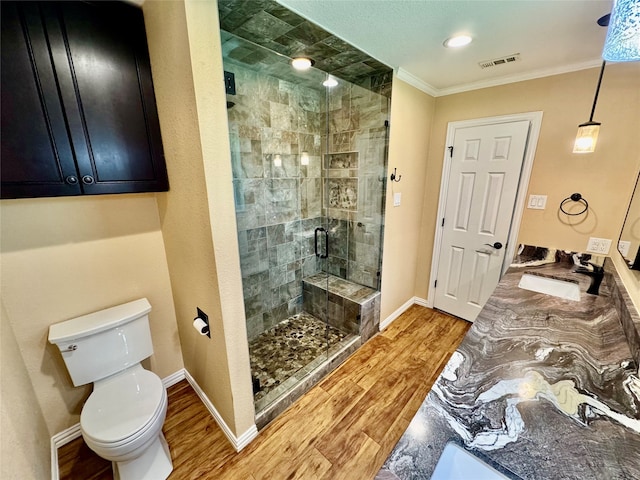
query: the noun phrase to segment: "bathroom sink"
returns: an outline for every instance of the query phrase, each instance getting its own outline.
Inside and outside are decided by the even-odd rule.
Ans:
[[[439,459],[435,469],[430,480],[467,480],[471,479],[476,480],[509,480],[509,478],[455,443],[448,443]]]
[[[580,288],[578,283],[543,276],[524,273],[522,276],[518,286],[524,289],[557,297],[569,300],[576,301],[580,301]]]

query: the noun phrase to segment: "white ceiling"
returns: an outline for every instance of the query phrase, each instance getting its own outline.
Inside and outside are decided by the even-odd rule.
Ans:
[[[278,2],[393,68],[400,78],[429,93],[436,96],[599,66],[607,29],[596,24],[598,18],[610,12],[612,4],[611,0],[277,0]],[[475,39],[469,46],[458,49],[443,48],[443,40],[457,33],[468,33]],[[477,63],[517,53],[521,54],[519,61],[483,69]]]

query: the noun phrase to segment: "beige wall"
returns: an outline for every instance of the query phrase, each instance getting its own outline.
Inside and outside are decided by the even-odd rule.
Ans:
[[[150,195],[131,195],[3,200],[1,204],[1,294],[3,306],[3,325],[15,338],[16,348],[2,352],[2,395],[15,388],[20,392],[26,392],[24,385],[13,385],[17,380],[16,376],[7,374],[12,365],[22,366],[28,377],[19,381],[30,383],[36,407],[33,415],[22,415],[17,408],[13,427],[35,432],[46,431],[49,437],[78,422],[82,405],[92,387],[73,387],[59,352],[47,342],[49,324],[146,296],[153,307],[150,322],[155,352],[146,366],[163,378],[183,367],[164,247],[155,197]],[[6,438],[3,430],[2,439],[4,452]],[[25,444],[14,444],[14,448],[22,448]],[[49,457],[41,459],[48,466]],[[11,458],[19,458],[19,450]],[[18,351],[22,358],[15,358]],[[43,417],[45,428],[40,425]]]
[[[402,177],[399,183],[388,181],[387,190],[383,255],[382,278],[381,320],[384,320],[414,296],[418,254],[422,247],[419,243],[424,197],[424,184],[427,162],[431,127],[435,103],[434,98],[398,79],[393,79],[390,121],[389,156],[388,167],[391,173],[395,167]],[[393,207],[394,192],[401,193],[401,206]]]
[[[578,124],[587,121],[600,69],[592,69],[437,98],[428,160],[421,245],[416,285],[416,295],[423,298],[427,295],[446,135],[447,122],[541,110],[544,115],[528,193],[548,195],[547,208],[543,210],[525,209],[519,236],[519,242],[537,245],[584,251],[589,237],[609,238],[617,242],[640,163],[640,156],[636,145],[640,122],[640,63],[612,64],[606,68],[594,119],[602,123],[597,149],[594,154],[574,155],[571,150]],[[558,213],[558,206],[562,200],[575,192],[580,192],[590,203],[589,215],[569,218]]]
[[[216,2],[182,1],[167,2],[149,0],[143,5],[157,102],[171,188],[169,192],[158,196],[162,228],[167,254],[185,365],[237,437],[254,425],[254,412],[233,199],[230,153],[217,10]],[[198,335],[191,326],[198,306],[210,316],[211,339]]]
[[[0,316],[0,364],[2,369],[0,381],[0,478],[7,480],[44,479],[49,477],[49,436],[42,409],[39,404],[12,328],[8,320],[3,304]]]

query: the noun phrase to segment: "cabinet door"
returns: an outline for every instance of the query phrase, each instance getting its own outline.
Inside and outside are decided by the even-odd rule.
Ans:
[[[52,53],[75,151],[79,175],[84,192],[89,194],[135,192],[168,190],[168,185],[154,95],[142,11],[137,7],[119,2],[61,2],[43,4]]]
[[[47,42],[38,4],[27,2],[11,2],[1,1],[1,10],[1,168],[2,184],[0,192],[2,198],[11,198],[68,195],[76,195],[82,193],[77,178],[76,168],[51,61],[48,53]]]

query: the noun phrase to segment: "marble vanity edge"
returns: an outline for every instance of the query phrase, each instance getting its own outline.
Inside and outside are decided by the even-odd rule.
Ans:
[[[610,289],[613,303],[618,314],[632,357],[635,362],[640,374],[640,315],[636,309],[612,261],[608,260],[605,263],[606,279]]]

